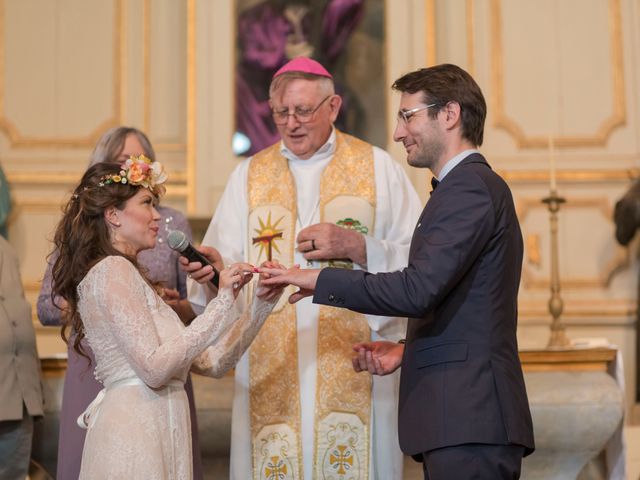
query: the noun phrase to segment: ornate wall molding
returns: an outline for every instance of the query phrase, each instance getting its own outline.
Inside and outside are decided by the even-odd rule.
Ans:
[[[465,11],[466,17],[467,47],[467,70],[474,78],[476,74],[475,55],[475,0],[466,0],[466,7]]]
[[[142,54],[143,76],[143,129],[146,133],[150,131],[151,115],[151,62],[150,56],[151,44],[151,21],[150,16],[151,0],[143,0],[142,5]]]
[[[631,301],[622,301],[616,302],[612,305],[610,300],[586,305],[582,302],[565,302],[562,320],[565,325],[573,325],[603,326],[622,325],[631,327],[635,326],[637,307]],[[541,301],[536,303],[528,302],[519,302],[518,312],[519,320],[519,326],[550,325],[551,320],[546,301]]]
[[[92,147],[105,130],[122,123],[122,107],[124,100],[123,84],[122,79],[125,75],[126,55],[126,15],[123,6],[123,0],[114,0],[113,53],[114,70],[113,75],[113,112],[111,117],[101,122],[85,137],[49,137],[27,136],[23,135],[16,124],[6,117],[4,110],[5,101],[5,49],[4,38],[0,35],[0,128],[7,136],[12,147],[21,147],[34,148],[46,147],[53,148],[58,147],[81,148]],[[0,25],[4,31],[4,26],[6,21],[5,8],[5,0],[0,0]]]
[[[640,177],[640,169],[635,168],[629,169],[619,169],[575,170],[558,170],[556,173],[556,179],[561,182],[584,183],[588,183],[614,181],[628,181]],[[549,184],[550,174],[548,170],[513,170],[509,171],[505,170],[498,170],[498,172],[508,183],[523,182],[539,182]]]
[[[196,77],[197,73],[196,68],[196,0],[187,0],[187,138],[186,153],[187,213],[190,214],[196,211],[196,142],[196,101],[197,97],[196,84]]]
[[[13,203],[14,209],[12,213],[12,219],[17,218],[27,212],[60,213],[61,208],[68,197],[69,193],[63,193],[58,196],[37,197],[27,198],[16,198]],[[162,199],[186,199],[189,191],[185,185],[168,184],[166,187],[166,192]],[[70,182],[68,185],[71,187],[77,182]]]
[[[151,69],[151,48],[152,43],[151,36],[151,8],[152,4],[151,0],[142,0],[142,58],[143,80],[142,98],[143,122],[143,131],[149,133],[151,130],[151,107],[152,103],[151,92],[151,84],[152,80]],[[154,141],[154,149],[159,152],[185,152],[187,148],[186,143],[181,141],[176,142],[158,141]]]
[[[630,266],[630,259],[629,250],[618,246],[613,257],[606,262],[595,277],[565,277],[561,278],[562,289],[580,290],[589,289],[607,290],[614,275],[620,271]],[[593,209],[611,223],[612,218],[612,208],[608,198],[602,197],[600,198],[569,198],[562,208],[566,211],[572,209]],[[524,262],[522,270],[522,283],[525,289],[532,290],[550,290],[550,278],[537,277],[532,270],[529,262]],[[517,213],[522,225],[533,209],[542,209],[546,211],[547,207],[537,198],[519,198],[516,205]]]
[[[557,148],[605,146],[609,137],[615,129],[626,123],[626,101],[624,87],[623,52],[622,27],[620,0],[608,0],[608,18],[609,36],[611,45],[612,113],[609,117],[603,119],[598,130],[589,135],[577,135],[557,136],[553,138],[554,144]],[[548,136],[530,135],[525,130],[516,120],[510,117],[506,111],[504,103],[504,49],[502,27],[502,0],[491,0],[491,33],[490,40],[491,44],[492,88],[494,99],[494,126],[503,129],[511,135],[521,148],[545,148],[548,144]]]
[[[425,37],[426,66],[431,66],[437,64],[436,45],[436,13],[435,0],[425,0],[425,22],[426,28]]]
[[[79,181],[82,174],[76,171],[68,172],[14,172],[10,171],[5,173],[11,186],[38,186],[42,185],[63,186],[73,186]],[[186,182],[187,174],[185,171],[172,171],[168,173],[169,177],[169,185],[181,184]]]

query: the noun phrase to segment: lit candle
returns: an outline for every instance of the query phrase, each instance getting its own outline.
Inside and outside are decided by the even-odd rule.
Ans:
[[[555,192],[557,187],[556,180],[556,174],[555,153],[553,137],[550,133],[548,140],[549,153],[550,171],[550,186],[551,192]]]

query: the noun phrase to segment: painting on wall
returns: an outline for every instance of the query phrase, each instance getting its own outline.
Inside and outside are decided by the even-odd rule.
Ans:
[[[292,58],[303,55],[313,58],[323,64],[334,77],[336,92],[343,98],[343,105],[336,124],[337,128],[381,147],[386,147],[385,100],[388,88],[385,84],[384,53],[384,0],[236,0],[237,32],[235,92],[235,119],[234,152],[238,155],[251,155],[279,140],[279,136],[271,117],[268,90],[273,74]]]

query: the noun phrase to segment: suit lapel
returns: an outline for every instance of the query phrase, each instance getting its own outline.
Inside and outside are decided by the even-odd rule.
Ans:
[[[434,199],[440,195],[447,194],[443,191],[446,189],[447,182],[447,178],[459,169],[466,165],[474,163],[482,164],[491,170],[491,167],[481,153],[472,153],[463,160],[450,171],[441,182],[439,182],[438,192],[433,191],[430,199],[426,204],[422,212],[416,225],[410,247],[409,256],[409,260],[411,260],[414,249],[414,243],[416,239],[416,233],[421,227],[427,215],[431,208],[435,208],[435,204],[432,205]]]

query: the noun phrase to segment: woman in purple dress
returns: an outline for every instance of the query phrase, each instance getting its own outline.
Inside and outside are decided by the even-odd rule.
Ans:
[[[91,358],[91,365],[73,349],[73,341],[70,341],[60,417],[60,428],[56,479],[61,480],[76,480],[79,475],[86,430],[79,428],[76,421],[103,387],[94,377],[93,372],[96,363],[90,348],[83,340],[82,347]],[[147,277],[154,282],[161,282],[164,286],[165,300],[177,313],[183,322],[188,323],[195,316],[186,297],[186,275],[179,266],[179,255],[168,247],[167,235],[170,230],[182,230],[191,240],[191,230],[185,216],[173,208],[159,206],[157,209],[161,216],[161,226],[155,248],[139,253],[138,260],[147,271]],[[106,132],[98,142],[92,155],[90,165],[105,161],[117,162],[126,160],[129,156],[143,154],[155,162],[155,153],[146,135],[137,129],[128,127],[117,127]],[[38,318],[43,325],[58,326],[62,324],[61,311],[53,302],[51,269],[56,257],[49,259],[37,304]],[[185,385],[190,408],[192,435],[193,467],[194,479],[199,480],[203,478],[193,389],[190,376]],[[64,307],[63,300],[55,299],[58,306]]]

